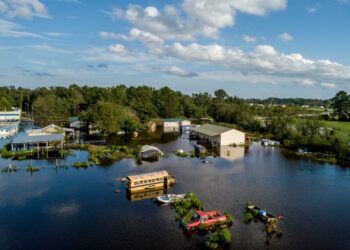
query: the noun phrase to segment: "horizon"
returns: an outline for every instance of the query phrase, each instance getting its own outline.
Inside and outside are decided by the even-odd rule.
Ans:
[[[341,90],[350,92],[350,59],[346,56],[349,52],[350,32],[344,24],[350,22],[350,0],[329,0],[295,2],[286,0],[261,0],[243,1],[231,0],[212,3],[208,0],[157,1],[153,0],[118,1],[106,0],[99,1],[69,0],[30,0],[22,1],[0,0],[0,55],[3,59],[0,63],[0,85],[28,88],[59,86],[67,87],[72,84],[102,87],[110,87],[122,84],[128,87],[145,85],[159,89],[166,86],[186,94],[205,92],[212,94],[218,89],[223,89],[230,95],[246,99],[289,98],[298,98],[328,100]]]

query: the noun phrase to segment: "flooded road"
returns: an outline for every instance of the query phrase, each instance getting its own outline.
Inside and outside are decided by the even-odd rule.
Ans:
[[[222,149],[221,157],[209,158],[211,164],[204,164],[198,158],[180,158],[171,154],[176,149],[193,150],[193,146],[185,136],[168,140],[164,143],[160,140],[154,143],[167,155],[152,163],[148,162],[138,166],[133,159],[119,161],[105,166],[93,167],[86,169],[54,169],[55,161],[33,160],[33,166],[45,166],[41,171],[31,174],[25,171],[28,161],[14,163],[24,169],[16,173],[0,173],[0,250],[15,249],[204,249],[205,237],[196,235],[185,236],[174,220],[175,212],[169,207],[160,207],[144,197],[151,197],[156,194],[145,194],[136,198],[128,196],[122,183],[114,181],[117,177],[163,170],[171,171],[177,177],[177,185],[169,192],[180,193],[192,191],[202,200],[206,209],[217,209],[234,214],[235,222],[231,228],[232,238],[230,249],[350,249],[350,169],[286,157],[281,150],[264,148],[254,143],[247,151],[243,148]],[[262,223],[252,223],[247,225],[242,222],[244,207],[248,200],[267,209],[274,214],[283,215],[285,219],[280,224],[280,228],[284,234],[282,238],[270,240],[270,245],[265,245],[266,237]],[[67,156],[64,161],[68,163],[87,160],[87,152],[76,151],[74,155]],[[0,168],[8,166],[8,160],[0,159]],[[114,189],[121,189],[121,193],[115,193]]]

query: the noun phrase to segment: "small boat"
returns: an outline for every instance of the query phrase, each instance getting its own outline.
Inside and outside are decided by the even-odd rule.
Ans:
[[[223,224],[227,222],[227,217],[224,215],[220,214],[217,210],[206,212],[199,210],[197,210],[195,215],[193,217],[191,222],[182,224],[185,229],[189,231],[196,230],[199,226],[204,225],[208,227],[221,223]]]
[[[282,216],[276,216],[269,213],[265,210],[261,208],[254,205],[250,205],[246,207],[248,211],[251,211],[253,215],[254,215],[263,222],[265,223],[269,223],[273,221],[276,221],[283,218]]]
[[[164,195],[159,196],[155,199],[161,203],[167,204],[171,204],[173,202],[178,200],[183,199],[186,197],[186,194],[166,194]]]
[[[207,160],[202,160],[202,163],[205,164],[210,164],[213,163]]]

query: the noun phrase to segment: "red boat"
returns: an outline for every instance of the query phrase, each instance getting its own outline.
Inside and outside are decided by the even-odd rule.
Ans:
[[[214,225],[217,223],[224,223],[227,221],[227,217],[225,215],[221,215],[218,210],[206,212],[199,210],[197,210],[195,215],[193,217],[194,220],[192,222],[183,224],[185,228],[189,231],[194,230],[200,226],[200,225],[204,225],[209,226]]]

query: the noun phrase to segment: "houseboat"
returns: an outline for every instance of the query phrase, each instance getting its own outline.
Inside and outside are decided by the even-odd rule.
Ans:
[[[270,223],[270,222],[279,220],[283,218],[284,217],[280,216],[273,215],[269,213],[264,209],[261,208],[254,205],[248,205],[246,208],[246,210],[252,213],[252,215],[264,223]]]
[[[175,177],[171,174],[164,170],[163,171],[148,173],[146,174],[134,175],[126,177],[126,183],[127,187],[131,193],[149,191],[153,190],[166,189],[171,186],[175,185]]]

